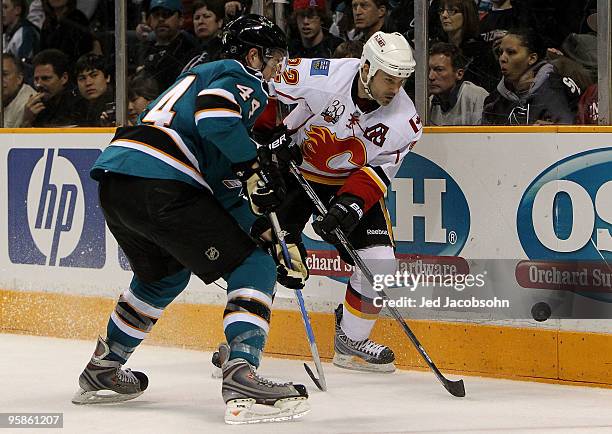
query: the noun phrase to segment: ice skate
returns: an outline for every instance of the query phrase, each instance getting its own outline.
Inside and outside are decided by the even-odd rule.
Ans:
[[[336,318],[334,347],[335,351],[333,362],[336,366],[348,369],[363,371],[388,373],[396,371],[394,363],[395,357],[393,351],[388,347],[384,345],[378,344],[368,339],[357,341],[349,339],[343,331],[340,325],[343,313],[343,306],[341,303],[335,311]]]
[[[213,370],[211,376],[214,378],[222,378],[223,374],[222,367],[225,362],[229,359],[230,351],[229,345],[226,343],[221,343],[218,348],[218,350],[213,353],[211,361],[213,365]]]
[[[79,378],[80,387],[72,399],[73,404],[94,404],[119,402],[133,399],[141,395],[146,389],[148,385],[148,377],[143,373],[127,369],[123,370],[119,361],[108,360],[104,358],[110,353],[109,346],[103,338],[99,337],[93,356]]]
[[[300,384],[284,383],[277,383],[259,376],[253,367],[246,360],[238,358],[226,362],[223,367],[223,379],[222,392],[223,398],[226,403],[225,422],[229,424],[240,424],[285,421],[302,417],[311,410],[307,401],[308,395],[305,386]]]

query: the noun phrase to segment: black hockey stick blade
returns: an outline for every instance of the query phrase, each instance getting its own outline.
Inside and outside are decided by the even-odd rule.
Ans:
[[[445,380],[447,381],[443,381],[443,384],[450,394],[457,397],[465,397],[466,394],[463,380],[453,381],[446,379]]]
[[[312,380],[319,390],[324,391],[326,391],[326,387],[323,386],[320,381],[314,374],[310,367],[305,363],[304,362],[304,367],[306,371]]]

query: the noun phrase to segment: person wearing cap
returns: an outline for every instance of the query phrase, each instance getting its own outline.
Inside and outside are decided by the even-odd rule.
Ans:
[[[194,37],[185,32],[181,31],[183,20],[183,8],[181,0],[151,0],[147,18],[147,23],[155,34],[155,41],[142,42],[139,52],[139,64],[137,71],[144,70],[158,81],[162,89],[169,87],[181,72],[184,66],[195,56],[199,53],[198,43]]]
[[[293,12],[292,19],[299,32],[299,37],[289,41],[289,55],[293,57],[316,58],[331,58],[337,46],[344,41],[341,39],[331,34],[327,30],[331,23],[331,17],[326,7],[325,0],[294,0],[293,5]]]

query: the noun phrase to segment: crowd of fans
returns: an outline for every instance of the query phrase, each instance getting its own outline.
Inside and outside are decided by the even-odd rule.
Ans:
[[[429,5],[429,125],[511,125],[597,123],[597,46],[596,0],[430,0]],[[3,106],[4,127],[103,126],[115,123],[114,64],[114,2],[101,0],[3,0]],[[133,124],[144,107],[171,84],[192,59],[199,56],[198,63],[219,59],[223,25],[251,9],[251,0],[128,0],[128,121]],[[400,31],[412,44],[414,36],[414,0],[292,0],[286,8],[290,57],[334,58],[360,57],[363,44],[375,31]],[[272,17],[273,1],[264,0],[264,13]],[[409,95],[414,96],[414,80],[409,80],[405,87]]]

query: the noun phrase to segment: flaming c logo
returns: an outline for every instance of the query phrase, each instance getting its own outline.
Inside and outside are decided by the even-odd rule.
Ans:
[[[312,126],[306,133],[308,138],[303,143],[302,148],[304,160],[314,167],[325,172],[338,174],[350,172],[359,167],[363,167],[367,161],[366,147],[362,141],[355,137],[339,138],[326,127]],[[352,168],[340,169],[336,168],[340,165],[346,166],[346,162],[353,166]]]

